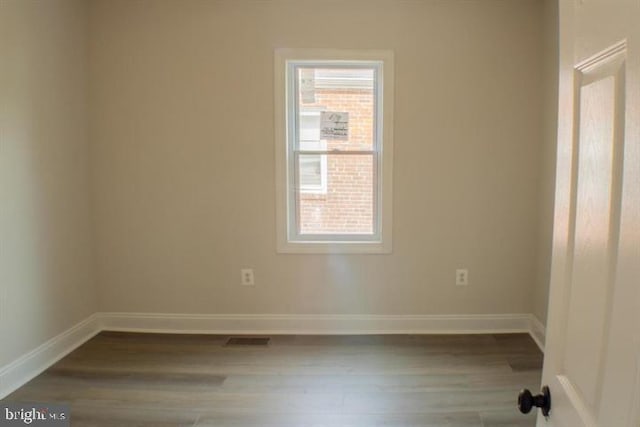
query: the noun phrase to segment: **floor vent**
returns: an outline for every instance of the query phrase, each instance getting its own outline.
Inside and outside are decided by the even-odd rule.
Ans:
[[[225,346],[267,346],[270,341],[270,337],[230,337],[226,342]]]

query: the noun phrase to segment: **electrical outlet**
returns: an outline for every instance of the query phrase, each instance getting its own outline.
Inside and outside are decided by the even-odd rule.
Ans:
[[[468,269],[456,269],[456,282],[455,282],[457,286],[464,286],[468,285]]]
[[[241,285],[246,286],[251,286],[255,285],[253,269],[245,268],[247,269],[241,269]]]

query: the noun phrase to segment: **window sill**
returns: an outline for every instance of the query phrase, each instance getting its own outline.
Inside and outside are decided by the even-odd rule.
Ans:
[[[277,253],[284,254],[388,254],[392,253],[391,241],[380,242],[378,241],[368,242],[322,241],[315,241],[293,242],[290,241],[286,242],[278,242]]]

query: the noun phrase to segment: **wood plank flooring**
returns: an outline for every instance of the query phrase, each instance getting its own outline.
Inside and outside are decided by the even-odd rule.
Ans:
[[[141,334],[102,332],[4,400],[18,402],[66,402],[71,404],[72,426],[138,426],[142,427],[197,426],[267,426],[271,427],[330,426],[374,427],[379,426],[476,427],[535,426],[535,415],[520,415],[515,404],[518,391],[524,387],[539,391],[543,355],[527,334],[490,335],[392,335],[370,336],[272,336],[268,345],[249,346],[225,344],[229,336]]]

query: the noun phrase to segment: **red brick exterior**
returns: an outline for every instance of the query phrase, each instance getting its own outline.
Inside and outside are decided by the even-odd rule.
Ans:
[[[300,232],[305,233],[373,233],[373,155],[327,155],[327,193],[301,193],[299,202]],[[327,149],[356,150],[371,150],[373,142],[374,97],[372,88],[353,89],[330,88],[332,89],[315,89],[315,104],[302,104],[306,107],[323,107],[324,111],[349,112],[349,141],[327,141]]]

